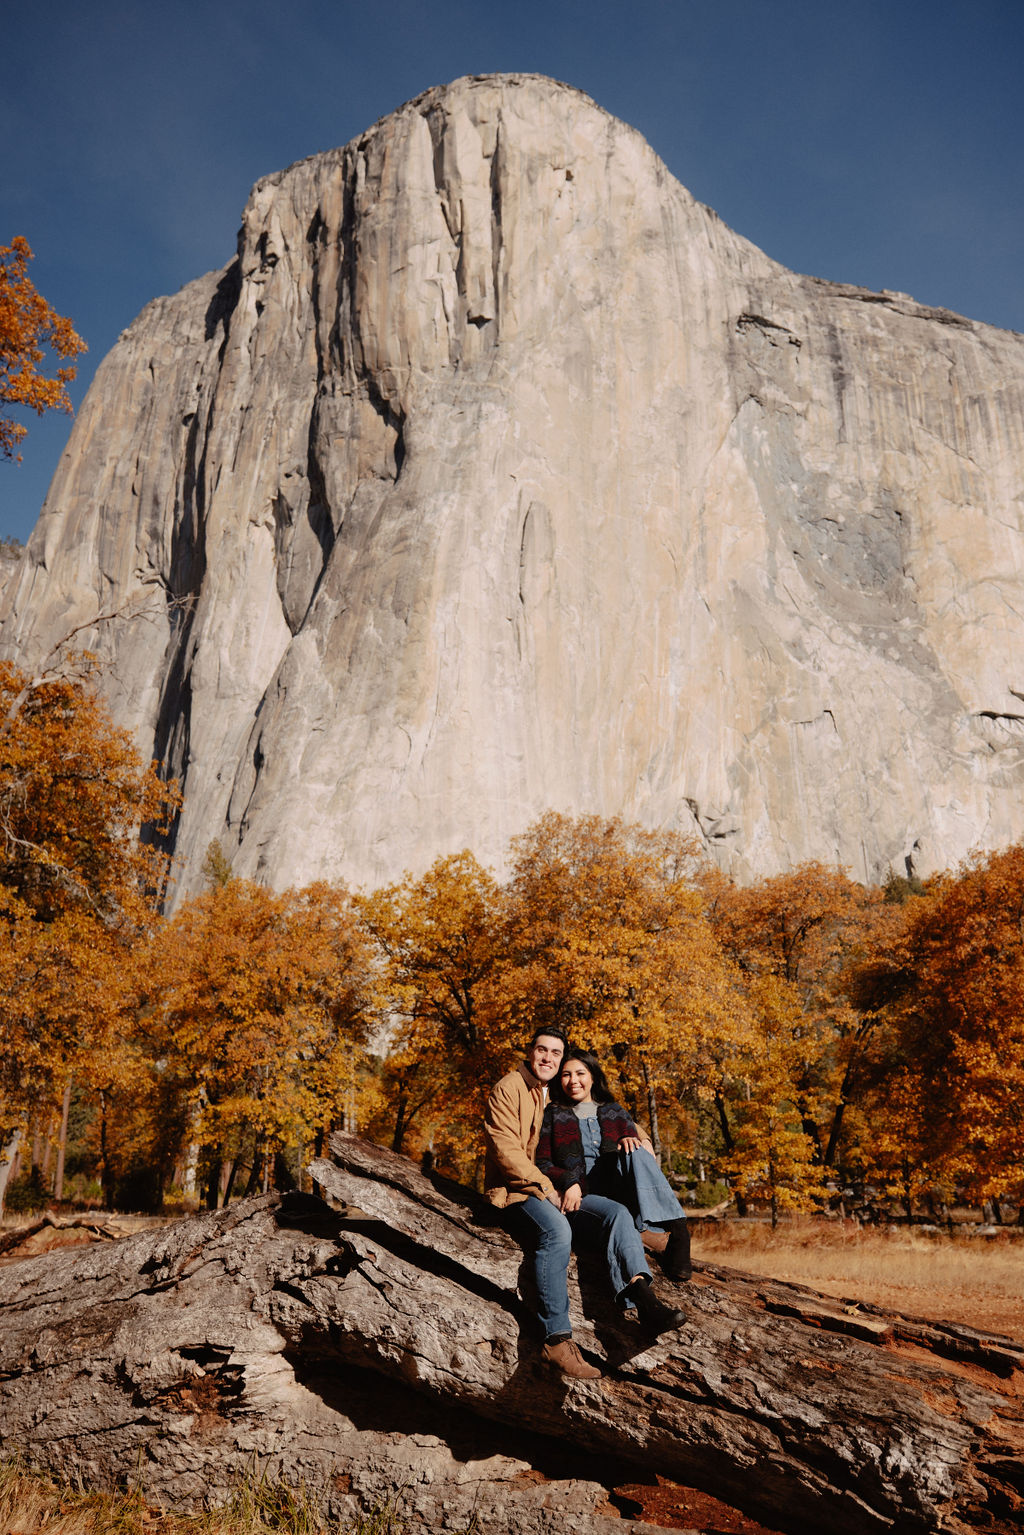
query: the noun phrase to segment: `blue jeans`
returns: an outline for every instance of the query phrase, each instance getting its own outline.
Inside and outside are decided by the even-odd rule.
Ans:
[[[504,1209],[502,1218],[507,1229],[524,1247],[533,1249],[535,1283],[540,1303],[540,1318],[547,1337],[571,1333],[568,1305],[567,1270],[572,1245],[590,1250],[604,1250],[616,1296],[620,1295],[633,1278],[650,1272],[633,1218],[625,1206],[602,1196],[588,1194],[582,1199],[580,1209],[566,1216],[551,1202],[534,1196]]]
[[[685,1213],[654,1156],[642,1148],[630,1153],[621,1150],[614,1156],[601,1157],[587,1175],[591,1187],[599,1188],[604,1195],[625,1205],[634,1218],[636,1230],[661,1229],[674,1220],[685,1219]]]

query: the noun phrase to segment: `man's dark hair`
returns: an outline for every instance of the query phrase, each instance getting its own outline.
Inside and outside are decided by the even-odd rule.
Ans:
[[[567,1036],[560,1028],[552,1026],[540,1026],[534,1032],[528,1045],[531,1050],[540,1037],[552,1037],[561,1041],[564,1051],[569,1049]]]

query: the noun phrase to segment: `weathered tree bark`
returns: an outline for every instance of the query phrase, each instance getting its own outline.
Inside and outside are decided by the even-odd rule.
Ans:
[[[9,1135],[5,1143],[0,1144],[0,1216],[3,1215],[6,1192],[10,1180],[13,1174],[21,1140],[21,1130],[15,1129]]]
[[[64,1175],[72,1086],[72,1077],[69,1075],[64,1088],[58,1146],[58,1153],[54,1187],[54,1197],[59,1203],[64,1198]]]
[[[609,1306],[600,1269],[582,1265],[573,1288],[575,1335],[607,1371],[598,1383],[565,1383],[540,1366],[531,1308],[516,1294],[524,1265],[516,1244],[483,1221],[477,1197],[353,1137],[337,1134],[313,1174],[337,1213],[310,1197],[257,1200],[77,1255],[27,1260],[0,1273],[0,1434],[39,1463],[89,1479],[141,1477],[154,1500],[194,1502],[226,1493],[231,1475],[255,1455],[269,1473],[323,1486],[331,1509],[343,1517],[404,1486],[402,1517],[425,1524],[475,1508],[481,1530],[524,1530],[604,1530],[601,1486],[625,1479],[624,1462],[702,1488],[782,1531],[1007,1531],[1022,1528],[1024,1420],[1020,1389],[1024,1347],[961,1327],[920,1322],[704,1264],[690,1286],[664,1287],[687,1314],[683,1328],[653,1343]],[[541,1486],[528,1475],[531,1464],[563,1479]]]

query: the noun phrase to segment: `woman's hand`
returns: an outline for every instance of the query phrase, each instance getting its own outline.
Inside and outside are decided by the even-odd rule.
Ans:
[[[629,1136],[621,1139],[618,1144],[620,1149],[630,1153],[640,1149],[648,1149],[644,1144],[643,1140],[637,1137]]]
[[[562,1213],[570,1213],[576,1211],[580,1208],[582,1197],[581,1185],[574,1183],[563,1193],[561,1204]]]

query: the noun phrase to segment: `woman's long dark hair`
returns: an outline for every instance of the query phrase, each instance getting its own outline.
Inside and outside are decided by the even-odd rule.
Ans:
[[[595,1103],[607,1103],[616,1101],[610,1089],[604,1072],[596,1055],[588,1050],[569,1047],[566,1051],[562,1061],[558,1076],[551,1084],[549,1093],[552,1100],[563,1105],[568,1105],[572,1102],[561,1087],[561,1074],[570,1062],[577,1061],[584,1065],[593,1078],[591,1095]]]

